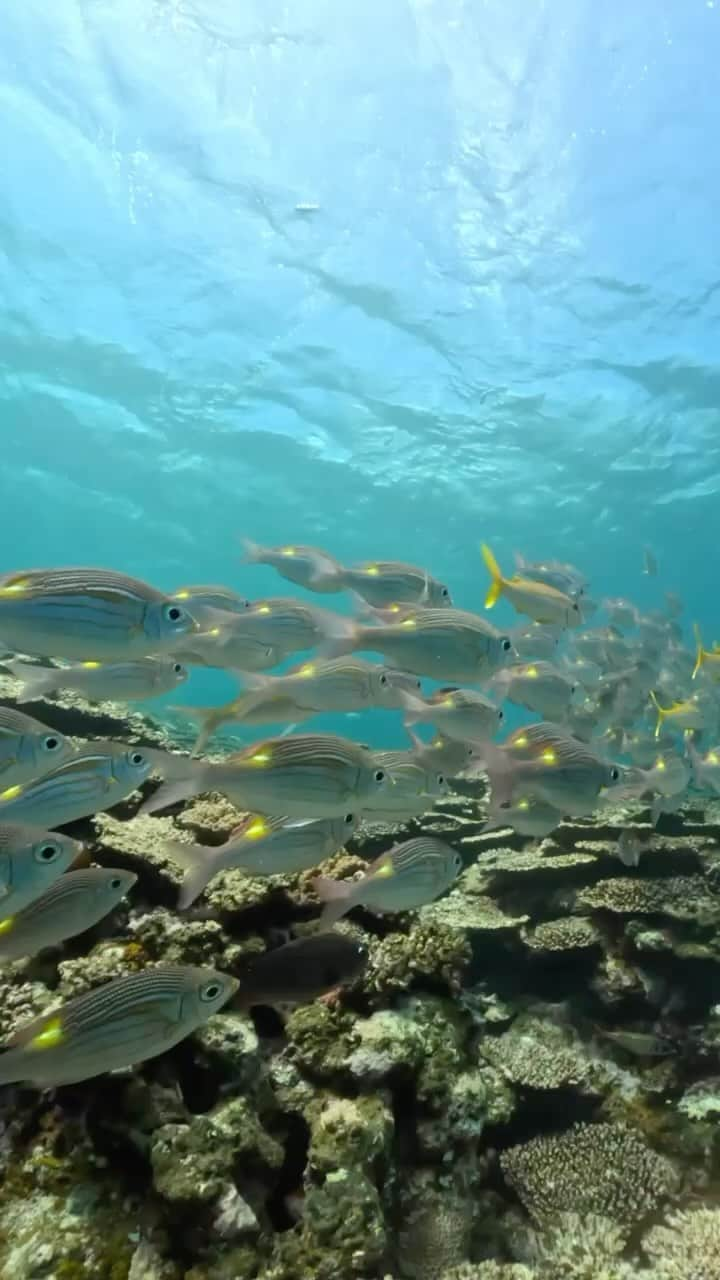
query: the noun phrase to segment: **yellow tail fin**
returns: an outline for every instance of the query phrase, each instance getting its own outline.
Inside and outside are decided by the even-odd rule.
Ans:
[[[483,543],[481,547],[481,551],[484,562],[491,576],[492,581],[487,594],[485,602],[485,607],[489,609],[493,607],[497,602],[501,595],[504,582],[500,568],[492,552],[488,546]]]
[[[694,632],[697,649],[695,666],[692,675],[692,679],[695,679],[705,659],[706,654],[702,644],[701,633],[698,625],[694,623]]]
[[[655,737],[658,738],[661,730],[664,719],[668,713],[668,710],[661,707],[657,699],[655,692],[651,690],[650,696],[658,714],[657,724],[655,730]]]

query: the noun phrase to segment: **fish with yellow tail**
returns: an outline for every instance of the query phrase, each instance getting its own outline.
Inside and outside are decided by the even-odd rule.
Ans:
[[[127,1068],[167,1051],[206,1022],[235,994],[239,985],[237,979],[211,969],[188,966],[161,965],[113,979],[22,1025],[6,1043],[5,1051],[0,1053],[0,1084],[26,1082],[41,1090],[84,1081],[109,1071]]]
[[[462,859],[457,851],[442,841],[426,837],[420,837],[397,845],[374,861],[359,880],[338,881],[322,876],[313,880],[313,886],[325,905],[320,922],[322,928],[328,928],[353,908],[360,905],[381,913],[400,912],[417,908],[434,900],[448,890],[462,869]]]
[[[694,630],[696,645],[696,659],[691,679],[696,679],[701,669],[705,668],[714,680],[720,680],[720,649],[715,645],[712,650],[706,650],[703,645],[700,628],[695,623]]]
[[[662,707],[659,702],[655,691],[651,689],[650,696],[651,700],[657,712],[657,720],[654,737],[659,738],[662,729],[666,722],[673,728],[683,731],[687,730],[700,729],[706,727],[707,717],[697,695],[687,699],[674,702],[667,707]]]
[[[574,598],[552,586],[517,574],[510,578],[505,578],[494,555],[488,545],[483,543],[481,549],[484,562],[491,576],[491,583],[485,602],[485,607],[491,609],[503,595],[518,613],[525,615],[539,623],[572,627],[581,625],[583,621],[579,603]]]

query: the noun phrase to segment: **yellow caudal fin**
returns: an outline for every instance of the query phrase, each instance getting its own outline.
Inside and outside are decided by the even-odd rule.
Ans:
[[[502,593],[504,582],[500,568],[493,554],[488,545],[483,543],[481,547],[481,551],[484,562],[491,576],[492,580],[485,601],[485,607],[489,609],[496,604]]]
[[[698,625],[694,623],[694,633],[697,647],[696,652],[696,657],[695,666],[691,678],[695,679],[705,659],[706,654],[702,644],[701,633]]]
[[[655,692],[651,690],[650,695],[652,701],[657,711],[658,715],[655,731],[655,738],[659,737],[663,722],[668,713],[668,709],[662,708],[657,699]]]

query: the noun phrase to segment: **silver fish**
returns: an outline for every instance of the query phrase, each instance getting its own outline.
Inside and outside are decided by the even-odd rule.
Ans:
[[[614,785],[620,780],[622,772],[618,766],[606,763],[590,748],[557,725],[543,723],[524,727],[511,734],[501,748],[487,744],[485,748],[485,768],[491,783],[493,807],[514,803],[517,796],[535,795],[563,814],[576,815],[590,812],[596,805],[601,791]]]
[[[512,650],[510,637],[499,632],[477,614],[454,609],[413,608],[402,612],[397,622],[376,626],[355,625],[347,641],[339,640],[333,647],[335,652],[366,650],[380,653],[403,670],[414,674],[431,676],[441,680],[474,683],[489,676],[506,662]]]
[[[62,734],[26,714],[7,707],[0,707],[0,788],[22,785],[44,774],[72,758],[75,752],[72,742]]]
[[[265,723],[285,717],[288,721],[297,723],[319,713],[358,711],[374,707],[397,708],[401,706],[401,692],[420,688],[418,679],[381,664],[354,657],[312,660],[280,676],[244,676],[249,689],[231,702],[216,708],[193,708],[189,713],[200,720],[202,728],[194,749],[196,755],[217,728],[226,723]]]
[[[31,655],[50,656],[72,660],[122,660],[170,652],[199,629],[193,617],[181,604],[141,581],[110,570],[68,568],[64,569],[32,570],[7,574],[0,578],[0,639],[8,648]]]
[[[684,791],[690,778],[690,768],[682,756],[672,753],[658,755],[650,768],[631,767],[627,769],[621,786],[618,790],[620,796],[640,796],[647,792],[655,793],[666,797],[670,797]]]
[[[83,846],[77,841],[61,833],[24,826],[1,823],[0,828],[0,922],[19,913],[48,890],[51,886],[81,854]]]
[[[74,690],[90,700],[101,701],[108,699],[139,700],[159,696],[174,689],[187,680],[189,672],[182,664],[172,659],[150,657],[127,662],[107,663],[91,661],[65,666],[46,667],[17,661],[4,663],[15,678],[23,682],[23,688],[17,702],[22,703],[44,697],[48,693],[63,689]]]
[[[183,587],[172,593],[172,599],[179,601],[192,612],[193,616],[201,620],[203,608],[207,610],[222,610],[241,614],[251,605],[251,601],[235,592],[231,589],[221,585],[195,585]]]
[[[318,876],[312,883],[325,906],[320,921],[321,928],[328,928],[355,906],[361,905],[375,911],[391,913],[413,909],[435,900],[449,888],[462,869],[462,860],[458,852],[442,841],[426,837],[419,837],[398,845],[374,861],[360,880],[338,881]]]
[[[167,1051],[203,1024],[229,1000],[239,987],[237,979],[213,970],[188,966],[160,965],[109,981],[26,1023],[8,1040],[5,1052],[0,1055],[0,1084],[23,1081],[43,1089],[79,1082],[109,1071],[129,1067]]]
[[[523,660],[543,660],[552,661],[556,656],[559,645],[559,635],[557,630],[542,624],[533,622],[529,625],[521,626],[511,629],[508,634],[512,643],[512,647],[519,658]]]
[[[619,837],[617,843],[617,854],[620,861],[627,867],[636,867],[639,865],[640,855],[643,849],[643,844],[636,832],[624,828]]]
[[[720,747],[712,748],[702,757],[692,742],[688,741],[687,746],[688,757],[691,764],[694,785],[701,790],[707,790],[716,794],[720,795]]]
[[[608,616],[611,625],[615,627],[630,628],[636,625],[638,613],[636,608],[630,601],[623,598],[606,598],[602,603]]]
[[[221,615],[215,614],[218,621],[218,644],[220,648],[253,642],[267,647],[284,658],[299,651],[313,648],[317,645],[346,639],[353,634],[353,620],[315,605],[309,605],[298,599],[281,597],[253,600],[243,613],[222,619]]]
[[[343,588],[353,591],[373,607],[381,609],[395,602],[417,603],[434,607],[449,607],[452,603],[448,587],[418,567],[403,562],[387,561],[368,561],[358,566],[344,569],[341,576]]]
[[[45,948],[56,946],[90,928],[112,911],[137,881],[137,876],[130,871],[95,867],[69,872],[58,877],[45,892],[22,910],[0,920],[0,962],[33,956]]]
[[[481,831],[487,831],[509,827],[521,835],[539,838],[551,833],[561,822],[563,817],[562,813],[535,795],[516,797],[512,803],[503,807],[490,805],[487,819]]]
[[[499,689],[508,700],[551,720],[561,719],[567,712],[578,687],[569,678],[549,663],[541,661],[514,664],[497,673],[493,679],[494,686]]]
[[[412,692],[402,694],[402,701],[406,711],[405,725],[432,722],[443,735],[462,741],[482,741],[492,736],[503,723],[504,712],[478,691],[451,686],[438,689],[425,699]]]
[[[362,807],[371,798],[392,789],[393,781],[383,766],[370,751],[345,738],[330,734],[274,736],[256,743],[218,763],[170,757],[158,767],[161,773],[176,762],[178,782],[160,788],[142,808],[141,813],[152,813],[189,796],[212,790],[219,790],[241,808],[268,814],[286,813],[289,817],[312,818],[339,816]]]
[[[572,565],[552,560],[537,562],[527,562],[520,553],[515,553],[515,560],[518,573],[523,577],[543,583],[569,595],[574,596],[584,595],[588,582],[587,578]]]
[[[264,547],[247,539],[243,539],[245,563],[270,565],[278,571],[285,579],[312,591],[322,593],[335,593],[343,589],[341,584],[342,566],[328,553],[317,548],[292,544],[274,547]]]
[[[69,760],[44,776],[22,785],[14,785],[0,792],[0,821],[49,827],[61,826],[110,808],[128,796],[147,779],[163,753],[115,742],[94,742],[83,747]]]
[[[362,815],[369,822],[391,821],[409,817],[426,812],[440,798],[449,793],[449,786],[446,776],[438,766],[437,754],[428,756],[421,751],[386,751],[375,753],[375,759],[392,779],[393,785],[381,793],[366,799],[362,805]]]
[[[178,906],[183,910],[194,901],[216,875],[222,871],[238,868],[253,876],[266,876],[298,873],[316,866],[342,847],[359,824],[359,816],[351,813],[335,818],[290,821],[287,817],[265,817],[261,815],[249,815],[224,844],[213,847],[173,842],[166,846],[167,855],[187,870],[179,893]]]

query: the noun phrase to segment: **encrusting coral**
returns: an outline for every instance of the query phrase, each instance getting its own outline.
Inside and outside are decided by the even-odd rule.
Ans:
[[[22,1088],[8,1093],[0,1136],[0,1280],[410,1280],[720,1280],[718,1213],[698,1200],[713,1187],[720,1088],[712,1065],[720,1042],[717,1013],[720,861],[717,816],[672,819],[679,837],[647,832],[640,863],[629,871],[616,856],[617,814],[569,821],[538,845],[498,831],[483,832],[484,801],[458,794],[405,825],[361,828],[327,868],[348,877],[401,836],[431,830],[456,844],[467,866],[452,892],[419,912],[387,917],[355,912],[339,928],[367,947],[367,968],[347,989],[307,1004],[270,1011],[227,1008],[169,1054],[131,1070],[43,1096]],[[188,913],[175,910],[181,872],[165,849],[178,838],[218,845],[241,816],[222,796],[201,797],[167,817],[138,818],[138,797],[79,826],[95,861],[135,869],[139,883],[110,926],[34,959],[13,963],[0,974],[0,1031],[4,1038],[41,1010],[111,978],[159,961],[209,963],[240,977],[251,957],[312,929],[319,912],[311,875],[252,878],[238,870],[219,876]],[[76,697],[42,706],[67,731],[167,744],[167,733],[142,715],[85,707]],[[682,1192],[694,1201],[638,1239],[649,1218]]]

